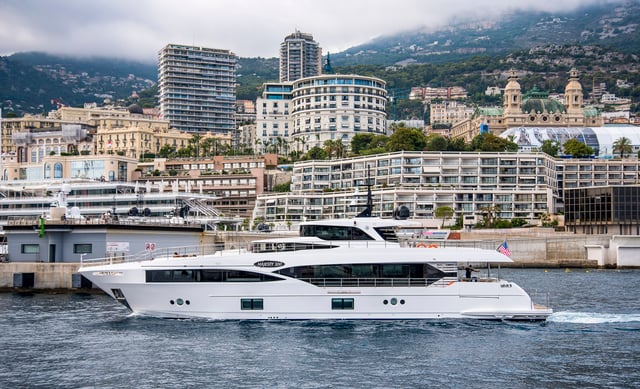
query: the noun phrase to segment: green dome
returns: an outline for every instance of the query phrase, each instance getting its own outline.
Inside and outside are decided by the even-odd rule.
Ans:
[[[549,112],[547,113],[560,112],[565,112],[564,105],[558,101],[547,98],[549,93],[539,90],[535,87],[523,97],[522,110],[524,113],[528,113],[532,112],[536,113]]]

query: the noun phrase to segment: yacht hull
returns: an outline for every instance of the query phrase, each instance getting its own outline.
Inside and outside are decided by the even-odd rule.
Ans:
[[[215,320],[284,320],[441,319],[521,320],[532,321],[544,320],[552,313],[551,309],[534,305],[527,293],[514,283],[502,280],[491,282],[466,282],[455,279],[445,279],[429,285],[363,287],[355,285],[347,286],[320,286],[296,279],[286,279],[274,282],[174,283],[145,283],[145,268],[118,268],[114,266],[99,269],[85,268],[79,271],[94,284],[137,314],[163,318],[195,318]]]

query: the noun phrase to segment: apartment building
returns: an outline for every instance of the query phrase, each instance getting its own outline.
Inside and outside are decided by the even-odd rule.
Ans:
[[[286,156],[292,147],[289,143],[292,130],[291,107],[292,91],[293,87],[292,83],[285,82],[283,83],[267,83],[263,84],[263,92],[256,102],[256,131],[254,139],[255,145],[255,150],[262,153],[269,152],[275,152]],[[283,140],[287,141],[287,145],[282,144]]]
[[[171,126],[179,130],[190,132],[211,132],[224,133],[232,131],[235,127],[236,97],[235,93],[236,75],[235,71],[237,59],[234,53],[226,50],[175,44],[168,44],[159,51],[159,79],[158,83],[160,104],[162,117],[170,122]]]
[[[301,78],[316,76],[321,74],[322,60],[322,50],[311,34],[296,31],[284,38],[280,46],[280,59],[279,63],[280,69],[280,82],[291,82]]]
[[[387,94],[385,81],[374,77],[354,75],[342,75],[332,74],[300,79],[292,83],[291,118],[293,128],[292,135],[292,142],[303,145],[303,152],[315,147],[322,147],[326,140],[341,141],[347,149],[354,135],[363,132],[387,135],[386,114]]]
[[[144,186],[151,185],[158,186],[161,192],[175,190],[207,194],[215,196],[211,203],[221,214],[243,218],[251,218],[255,204],[256,196],[263,193],[265,186],[265,170],[274,168],[277,164],[277,156],[273,154],[267,154],[263,156],[216,156],[212,158],[192,159],[175,159],[171,160],[157,159],[152,162],[138,164],[139,176],[134,180]],[[154,170],[164,172],[164,175],[153,175]]]
[[[478,218],[487,208],[498,209],[496,216],[507,220],[519,218],[535,224],[543,214],[564,212],[564,189],[582,187],[636,184],[640,178],[640,161],[636,159],[607,160],[603,159],[555,159],[543,153],[465,153],[443,152],[399,152],[393,153],[328,161],[313,161],[296,163],[293,169],[291,194],[267,194],[258,197],[253,217],[262,217],[268,222],[299,221],[355,216],[366,202],[366,185],[370,176],[374,204],[373,215],[391,218],[394,209],[402,205],[407,206],[415,219],[434,219],[437,207],[447,206],[454,209],[456,217],[469,216]]]

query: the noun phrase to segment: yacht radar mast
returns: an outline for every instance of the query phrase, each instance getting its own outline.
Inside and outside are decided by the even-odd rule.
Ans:
[[[367,165],[367,201],[365,209],[356,216],[357,217],[372,217],[372,212],[373,204],[371,190],[370,169],[370,165]]]

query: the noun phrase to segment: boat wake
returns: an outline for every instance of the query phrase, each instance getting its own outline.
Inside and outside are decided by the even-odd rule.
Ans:
[[[589,324],[616,323],[640,322],[640,314],[613,314],[589,312],[579,312],[563,311],[554,313],[546,320],[552,322],[566,323]]]

